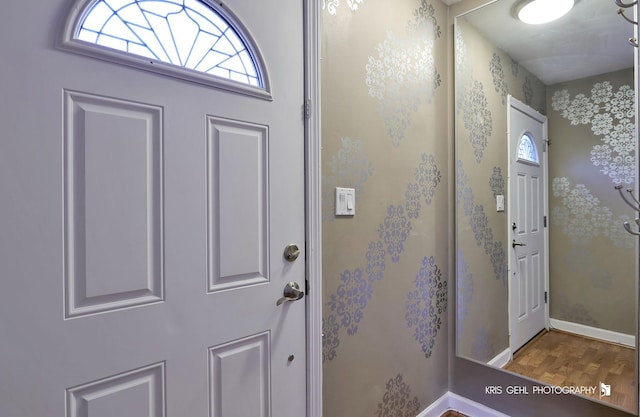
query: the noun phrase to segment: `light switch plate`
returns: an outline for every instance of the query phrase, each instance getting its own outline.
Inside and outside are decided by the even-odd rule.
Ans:
[[[335,216],[353,216],[355,213],[355,189],[349,188],[336,187],[335,212]]]
[[[498,212],[502,212],[505,210],[504,199],[504,195],[496,195],[496,211]]]

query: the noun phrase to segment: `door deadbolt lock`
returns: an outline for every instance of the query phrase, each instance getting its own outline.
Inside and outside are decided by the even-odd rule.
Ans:
[[[299,247],[295,244],[290,244],[285,247],[284,254],[284,256],[287,261],[292,262],[296,260],[299,256],[300,255],[300,251]]]

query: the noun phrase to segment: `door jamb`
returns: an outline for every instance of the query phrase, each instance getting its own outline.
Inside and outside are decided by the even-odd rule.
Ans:
[[[307,406],[306,415],[310,417],[322,417],[322,270],[322,239],[321,178],[321,131],[320,78],[320,0],[304,0],[304,60],[305,84],[304,88],[305,146],[305,192],[306,266],[307,294],[306,300],[307,392]]]

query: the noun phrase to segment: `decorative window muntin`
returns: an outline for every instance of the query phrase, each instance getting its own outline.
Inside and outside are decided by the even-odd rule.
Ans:
[[[539,158],[537,149],[534,141],[529,133],[524,133],[521,137],[518,143],[517,152],[517,157],[518,161],[532,164],[539,165]]]
[[[193,79],[214,85],[220,85],[224,88],[241,84],[264,92],[269,89],[266,73],[257,49],[244,29],[228,12],[205,0],[78,0],[79,6],[74,7],[75,14],[68,19],[62,44],[73,49],[79,48],[85,53],[102,56],[119,56],[121,61],[158,72],[168,72],[181,78]]]

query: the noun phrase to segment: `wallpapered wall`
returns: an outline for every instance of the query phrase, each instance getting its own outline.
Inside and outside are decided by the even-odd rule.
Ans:
[[[548,89],[548,112],[550,146],[549,161],[549,175],[552,181],[550,193],[550,317],[632,335],[635,331],[635,291],[634,238],[623,229],[622,224],[636,213],[622,201],[613,185],[621,184],[626,188],[633,187],[635,180],[635,146],[633,69],[555,85]]]
[[[448,338],[447,303],[449,291],[447,178],[448,150],[446,6],[438,0],[325,0],[323,5],[322,71],[323,189],[323,249],[324,415],[357,417],[384,416],[413,417],[446,392],[448,385]],[[356,188],[356,214],[351,219],[333,216],[335,186]]]
[[[509,244],[507,211],[497,213],[495,195],[506,195],[507,175],[507,98],[509,94],[544,114],[546,110],[545,86],[534,76],[483,37],[464,19],[459,18],[455,38],[456,119],[457,223],[457,321],[456,326],[457,354],[484,362],[489,361],[508,347],[508,304],[507,271]]]

